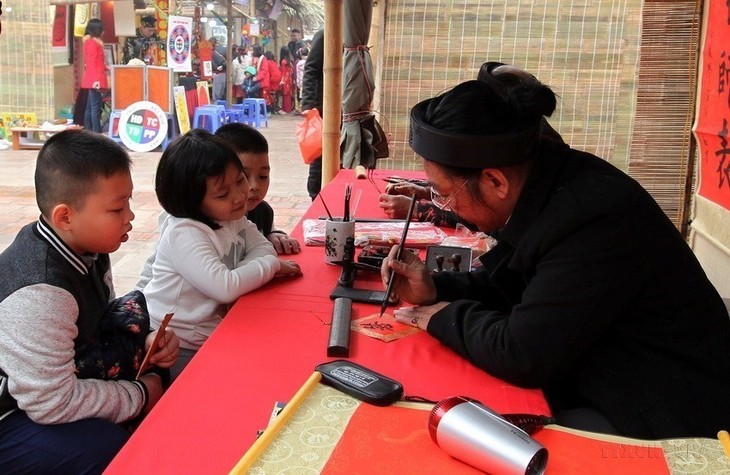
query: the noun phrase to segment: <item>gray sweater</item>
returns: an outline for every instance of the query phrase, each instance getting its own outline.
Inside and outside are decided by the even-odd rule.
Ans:
[[[89,418],[101,418],[116,422],[128,420],[139,414],[145,403],[145,388],[140,382],[76,379],[74,356],[98,336],[100,320],[110,300],[114,297],[109,256],[105,254],[91,257],[78,256],[41,219],[24,227],[13,242],[0,256],[0,419],[16,408],[25,411],[32,420],[44,424],[58,424]]]

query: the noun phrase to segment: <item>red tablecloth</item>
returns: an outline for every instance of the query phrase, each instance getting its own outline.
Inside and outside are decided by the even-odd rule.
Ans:
[[[109,467],[106,473],[184,473],[207,474],[228,473],[255,440],[257,429],[265,428],[275,402],[289,400],[318,364],[331,360],[326,353],[333,303],[328,297],[340,273],[340,268],[324,264],[324,247],[306,247],[294,258],[302,267],[305,277],[295,280],[276,280],[257,290],[241,297],[211,337],[141,425]],[[477,399],[499,412],[550,414],[541,391],[516,388],[481,371],[423,332],[388,343],[353,332],[350,343],[350,359],[401,382],[407,395],[437,400],[454,395],[464,395]],[[364,192],[355,217],[384,217],[377,205],[378,190],[368,180],[354,180],[352,170],[344,170],[323,190],[322,195],[333,215],[342,216],[343,189],[346,182],[353,182],[353,197],[360,188]],[[354,304],[353,319],[379,312],[377,305]],[[359,274],[355,287],[381,288],[378,276],[367,277]],[[320,200],[315,200],[304,218],[326,215]],[[386,183],[381,179],[395,172],[378,171],[375,182],[381,192]],[[301,240],[300,224],[292,235]]]

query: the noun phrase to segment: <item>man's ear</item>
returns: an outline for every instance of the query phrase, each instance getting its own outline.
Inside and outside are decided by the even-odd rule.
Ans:
[[[484,186],[489,190],[494,190],[491,192],[496,193],[497,198],[504,199],[508,196],[510,188],[510,183],[506,175],[500,169],[494,168],[487,168],[482,170],[481,176],[480,178],[482,186]]]
[[[57,204],[52,210],[50,214],[51,222],[54,228],[59,229],[66,231],[71,229],[73,215],[73,211],[68,204]]]

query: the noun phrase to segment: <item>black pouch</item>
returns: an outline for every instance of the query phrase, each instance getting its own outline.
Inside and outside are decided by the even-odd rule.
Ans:
[[[401,399],[403,392],[402,384],[355,363],[344,360],[336,360],[319,365],[314,369],[321,373],[323,382],[359,400],[378,406],[387,406]]]

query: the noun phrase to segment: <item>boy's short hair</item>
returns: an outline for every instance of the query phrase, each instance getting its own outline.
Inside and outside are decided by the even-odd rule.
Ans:
[[[237,154],[242,153],[269,153],[268,143],[264,135],[255,128],[246,124],[238,123],[230,123],[222,126],[215,132],[215,136],[220,138],[226,142]]]
[[[86,198],[97,189],[97,178],[102,177],[106,178],[119,173],[129,173],[132,162],[125,149],[106,136],[86,130],[69,130],[56,133],[47,140],[39,152],[36,163],[35,178],[36,200],[41,213],[49,220],[51,212],[56,205],[64,203],[78,209],[83,208]]]
[[[177,217],[193,219],[205,223],[214,230],[221,227],[201,212],[201,204],[206,194],[207,178],[223,175],[230,164],[234,165],[238,170],[243,171],[243,165],[233,150],[221,139],[202,129],[193,129],[170,143],[162,155],[156,171],[155,190],[160,204],[169,214]]]

